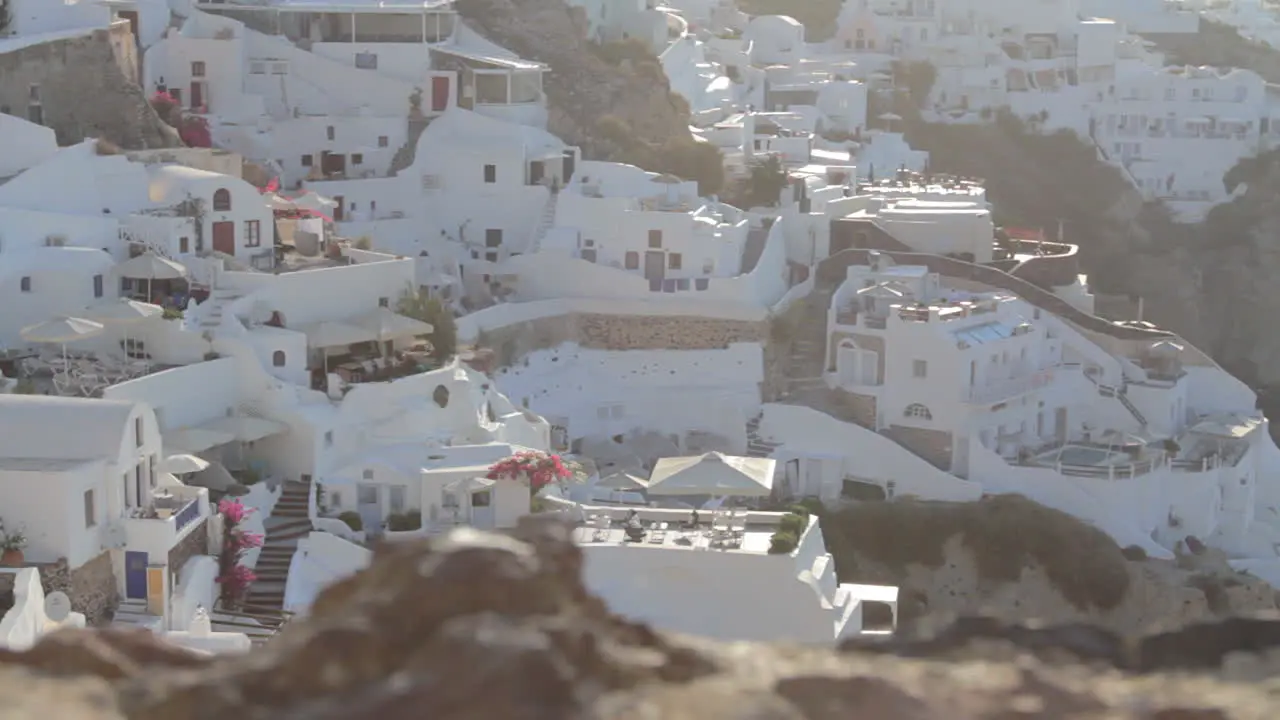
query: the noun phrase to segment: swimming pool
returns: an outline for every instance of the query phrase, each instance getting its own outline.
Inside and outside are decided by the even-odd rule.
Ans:
[[[1038,458],[1041,462],[1052,464],[1060,463],[1065,465],[1086,466],[1105,466],[1127,464],[1131,461],[1127,454],[1102,448],[1077,445],[1069,445],[1046,453]]]

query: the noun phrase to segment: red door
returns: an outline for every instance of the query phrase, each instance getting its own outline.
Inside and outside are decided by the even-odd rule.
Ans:
[[[190,85],[190,106],[193,110],[204,105],[203,90],[203,84],[199,82],[192,82]]]
[[[342,196],[335,196],[331,199],[336,203],[333,213],[333,222],[343,222],[345,218],[345,198]]]
[[[441,112],[447,109],[450,90],[450,78],[447,76],[434,76],[432,80],[431,110],[434,112]]]
[[[236,247],[235,238],[234,223],[230,221],[221,221],[212,223],[213,246],[213,250],[219,252],[234,256]]]

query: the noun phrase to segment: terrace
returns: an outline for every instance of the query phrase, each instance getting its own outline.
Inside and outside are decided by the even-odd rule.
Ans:
[[[619,546],[680,551],[711,551],[761,555],[769,554],[772,539],[787,513],[751,511],[744,509],[699,512],[681,509],[635,508],[636,515],[633,524],[629,526],[625,519],[633,508],[592,507],[583,509],[590,513],[585,524],[574,531],[574,541],[585,546]]]

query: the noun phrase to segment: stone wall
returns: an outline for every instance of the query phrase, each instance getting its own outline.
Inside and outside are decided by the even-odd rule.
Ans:
[[[892,424],[884,433],[926,461],[944,471],[950,471],[952,454],[952,439],[950,433],[935,430],[909,427]]]
[[[510,365],[529,352],[555,347],[565,342],[575,342],[585,348],[604,350],[702,350],[727,348],[730,344],[744,342],[766,343],[768,339],[768,322],[742,321],[680,316],[645,316],[568,313],[486,331],[477,340],[477,346],[491,348],[496,352],[496,366]]]
[[[180,541],[169,551],[167,561],[171,582],[176,580],[176,576],[182,569],[190,558],[199,555],[205,555],[210,553],[208,538],[207,518],[200,520],[189,532],[187,536]]]
[[[73,610],[84,614],[89,625],[104,623],[117,607],[120,599],[110,551],[105,551],[76,569],[69,571],[65,558],[53,563],[39,567],[43,589],[46,595],[61,590],[69,596]]]
[[[60,145],[76,144],[87,138],[103,138],[124,149],[182,147],[175,131],[156,116],[139,84],[134,37],[127,22],[117,22],[108,29],[96,30],[81,36],[32,45],[0,55],[0,111],[25,118],[37,98],[44,125],[55,130]]]
[[[843,417],[848,418],[862,427],[874,430],[876,426],[877,408],[877,398],[872,395],[866,395],[837,389],[833,391],[836,401],[843,410]]]

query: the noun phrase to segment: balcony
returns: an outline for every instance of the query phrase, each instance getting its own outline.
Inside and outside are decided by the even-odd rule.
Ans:
[[[198,525],[200,519],[208,514],[207,490],[200,488],[166,488],[164,492],[158,491],[152,496],[150,507],[131,509],[129,516],[122,521],[125,530],[126,548],[131,551],[145,552],[154,559],[167,557],[169,551]]]
[[[994,383],[966,388],[962,392],[962,401],[970,404],[983,405],[991,405],[1004,402],[1047,385],[1052,382],[1054,375],[1054,368],[1050,368],[1032,372],[1031,374]]]

